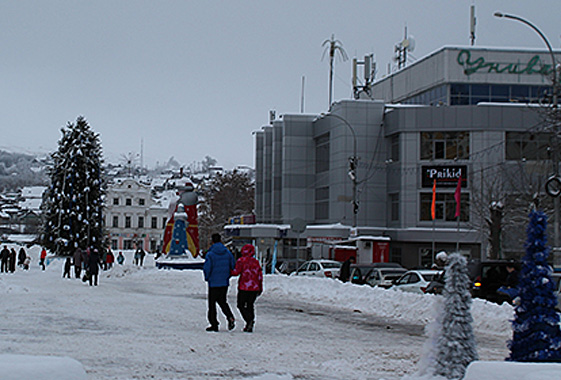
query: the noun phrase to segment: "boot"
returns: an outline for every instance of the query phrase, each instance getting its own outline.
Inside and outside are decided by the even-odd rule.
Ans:
[[[245,332],[253,332],[254,322],[255,321],[252,321],[247,323],[243,330]]]
[[[235,319],[233,318],[229,318],[228,321],[228,330],[233,330],[235,327]]]

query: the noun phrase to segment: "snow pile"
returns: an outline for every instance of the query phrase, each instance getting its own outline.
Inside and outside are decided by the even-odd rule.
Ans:
[[[87,380],[87,375],[82,365],[77,361],[68,357],[55,357],[43,356],[21,355],[5,354],[7,355],[0,355],[0,372],[2,380],[20,380],[25,379],[48,380]]]
[[[404,321],[406,323],[426,325],[434,318],[433,314],[434,304],[438,296],[427,294],[419,294],[407,293],[391,289],[374,288],[347,283],[342,283],[336,280],[304,277],[305,276],[287,276],[265,275],[265,292],[280,296],[302,300],[330,306],[336,306],[353,311],[373,314],[380,317]],[[475,298],[472,305],[472,312],[474,319],[474,329],[480,333],[502,335],[511,333],[510,321],[513,317],[513,307],[507,304],[499,305]]]

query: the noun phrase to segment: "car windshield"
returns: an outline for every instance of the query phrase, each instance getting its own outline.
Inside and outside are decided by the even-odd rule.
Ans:
[[[342,265],[340,263],[336,262],[322,262],[321,264],[324,268],[329,269],[334,268],[338,268]]]

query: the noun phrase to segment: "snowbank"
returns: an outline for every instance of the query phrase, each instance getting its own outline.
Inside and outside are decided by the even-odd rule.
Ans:
[[[71,358],[65,357],[38,356],[5,354],[0,356],[0,372],[2,380],[23,380],[27,379],[42,380],[87,380],[87,376],[82,364]]]
[[[347,283],[342,283],[337,280],[292,276],[265,275],[265,292],[280,296],[297,299],[330,306],[335,305],[349,310],[373,314],[380,317],[403,321],[407,323],[427,325],[433,318],[433,309],[436,295],[406,293],[399,290],[374,288]],[[510,320],[514,317],[513,307],[507,304],[499,305],[475,298],[472,307],[472,315],[474,319],[474,329],[479,333],[499,335],[509,334],[511,330]]]

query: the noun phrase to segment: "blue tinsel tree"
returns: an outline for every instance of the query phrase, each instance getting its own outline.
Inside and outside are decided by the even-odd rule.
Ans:
[[[557,300],[554,294],[554,284],[551,278],[552,269],[547,262],[549,251],[546,234],[547,216],[541,211],[531,211],[527,231],[526,254],[523,259],[518,283],[519,299],[515,308],[515,317],[513,323],[513,338],[509,343],[510,355],[506,360],[528,362],[561,361],[561,335],[559,315],[555,311]]]

